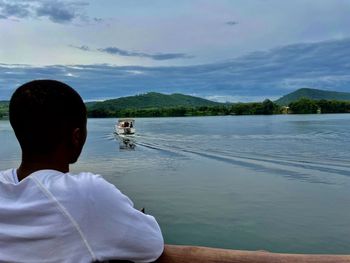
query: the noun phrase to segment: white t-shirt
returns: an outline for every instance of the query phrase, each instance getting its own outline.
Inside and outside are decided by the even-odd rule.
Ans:
[[[65,174],[54,170],[41,170],[33,173],[19,182],[15,169],[0,172],[0,262],[88,262],[112,259],[128,260],[138,262],[150,262],[156,260],[162,253],[164,244],[161,231],[154,217],[144,214],[133,208],[133,203],[114,186],[97,175],[89,173],[82,173],[75,175],[69,173]]]

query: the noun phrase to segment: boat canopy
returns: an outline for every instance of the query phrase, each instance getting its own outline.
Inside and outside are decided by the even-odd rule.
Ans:
[[[131,118],[123,118],[118,120],[119,123],[124,122],[135,122],[135,120]]]

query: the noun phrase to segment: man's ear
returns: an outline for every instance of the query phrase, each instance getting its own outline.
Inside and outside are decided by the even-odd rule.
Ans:
[[[84,132],[82,128],[75,128],[72,133],[72,143],[75,147],[79,147],[83,145],[85,142],[86,136],[86,132],[85,130]]]
[[[76,128],[72,131],[71,138],[71,146],[72,144],[71,154],[70,163],[72,163],[76,162],[79,157],[83,147],[85,143],[87,134],[86,129],[80,128]]]

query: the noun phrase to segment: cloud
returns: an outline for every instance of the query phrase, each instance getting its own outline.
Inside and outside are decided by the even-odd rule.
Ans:
[[[86,45],[77,46],[75,45],[68,45],[71,47],[78,49],[82,51],[97,51],[113,55],[125,56],[129,57],[148,58],[155,60],[166,60],[177,59],[181,59],[185,58],[186,59],[192,58],[194,57],[183,53],[158,53],[152,54],[141,52],[129,51],[121,49],[114,47],[101,48],[97,49],[93,49]]]
[[[84,51],[92,51],[89,47],[85,45],[78,46],[72,45],[68,45],[71,47]]]
[[[21,3],[13,4],[6,2],[0,2],[0,18],[5,19],[9,17],[14,17],[21,18],[28,17],[30,14],[30,8],[29,10],[30,5]]]
[[[253,101],[267,99],[274,99],[300,88],[305,87],[350,92],[350,38],[332,41],[298,44],[285,46],[262,52],[255,52],[230,61],[203,65],[172,67],[115,66],[106,64],[92,65],[75,65],[36,67],[25,65],[10,65],[0,64],[0,100],[9,99],[11,94],[18,85],[33,79],[54,78],[66,82],[76,88],[85,100],[92,100],[98,98],[109,98],[132,95],[152,91],[167,93],[176,93],[195,94],[220,101]]]
[[[239,24],[239,22],[235,21],[227,21],[225,24],[229,26],[234,26]]]
[[[55,1],[49,2],[50,1],[43,3],[36,9],[36,15],[39,17],[47,17],[52,21],[56,23],[58,23],[71,22],[75,17],[76,19],[77,13],[76,8],[74,8],[74,5],[63,5],[62,2]]]
[[[105,21],[101,18],[94,17],[93,20],[95,22],[99,23]]]
[[[160,60],[181,59],[185,58],[186,59],[192,58],[194,57],[183,53],[159,53],[151,54],[142,52],[134,51],[129,51],[125,50],[115,47],[108,47],[106,48],[102,48],[98,49],[98,51],[114,55],[117,55],[130,57],[149,58],[155,60]]]
[[[4,19],[15,18],[19,19],[32,18],[37,18],[46,17],[51,21],[55,23],[69,23],[74,21],[87,22],[94,22],[98,23],[103,21],[102,18],[91,18],[84,14],[83,9],[89,3],[81,1],[70,1],[54,0],[50,1],[44,0],[29,0],[21,1],[25,3],[20,3],[16,1],[4,0],[0,1],[0,19]]]

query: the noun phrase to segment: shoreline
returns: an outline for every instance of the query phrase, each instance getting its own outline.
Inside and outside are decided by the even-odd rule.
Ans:
[[[238,115],[238,114],[217,115],[195,115],[175,116],[112,116],[98,117],[94,117],[88,116],[87,120],[88,119],[108,119],[129,118],[180,118],[201,117],[226,117],[230,116],[234,117],[249,116],[302,116],[313,115],[317,116],[326,115],[331,115],[342,114],[340,115],[350,114],[350,112],[341,112],[337,113],[304,113],[306,114],[298,113],[299,114],[294,113],[282,114],[283,113],[277,114],[242,114]],[[9,117],[2,117],[4,118],[0,118],[0,121],[9,121]]]

